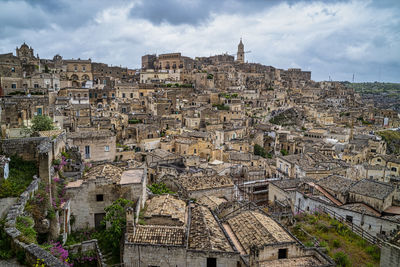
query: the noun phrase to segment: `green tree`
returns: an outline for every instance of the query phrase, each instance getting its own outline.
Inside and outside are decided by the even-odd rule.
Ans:
[[[255,144],[254,147],[254,154],[257,155],[261,156],[265,158],[267,154],[264,148],[261,146],[257,144]]]
[[[42,131],[54,130],[55,128],[53,124],[53,122],[51,118],[45,115],[38,115],[33,118],[32,123],[31,130],[35,132]]]
[[[283,149],[280,151],[283,156],[285,156],[289,154],[287,150]]]
[[[153,183],[152,185],[148,186],[148,187],[153,194],[173,194],[176,193],[167,188],[167,186],[163,183]]]
[[[120,198],[115,201],[109,206],[105,208],[106,214],[102,222],[103,227],[109,226],[105,230],[98,233],[98,238],[102,246],[112,253],[112,254],[115,259],[119,259],[120,251],[120,241],[124,233],[126,225],[126,217],[125,212],[128,207],[133,207],[133,202],[126,199]]]

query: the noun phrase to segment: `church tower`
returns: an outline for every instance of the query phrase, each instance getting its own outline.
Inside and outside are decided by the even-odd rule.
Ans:
[[[241,37],[240,42],[238,46],[237,56],[237,60],[236,61],[240,63],[244,63],[244,46],[242,42],[242,38]]]

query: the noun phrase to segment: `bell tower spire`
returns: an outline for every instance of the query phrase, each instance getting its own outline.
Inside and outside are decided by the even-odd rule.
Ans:
[[[244,63],[244,46],[242,42],[242,38],[240,38],[240,43],[238,45],[237,57],[236,61],[240,63]]]

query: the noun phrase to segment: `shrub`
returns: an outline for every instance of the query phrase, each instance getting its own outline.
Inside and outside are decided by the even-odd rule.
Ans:
[[[337,264],[337,266],[344,267],[351,266],[350,260],[348,258],[347,254],[344,254],[346,253],[340,251],[340,252],[335,253],[333,256],[333,258]]]
[[[30,217],[25,216],[21,216],[17,218],[16,223],[16,228],[21,232],[20,241],[26,243],[26,244],[37,243],[37,234],[35,230],[33,229],[34,223],[33,219]]]
[[[283,149],[279,152],[281,152],[282,156],[284,156],[288,155],[288,151],[284,149]]]
[[[264,158],[266,157],[266,153],[265,149],[261,146],[257,144],[255,144],[254,147],[254,155],[258,155],[263,157]]]
[[[313,247],[314,245],[314,243],[312,241],[308,241],[303,244],[307,247]]]
[[[51,118],[45,115],[38,115],[33,118],[32,123],[31,129],[35,132],[42,131],[54,130],[55,129]]]
[[[333,239],[333,244],[331,245],[335,248],[337,248],[341,247],[341,245],[340,241],[335,239],[334,241]]]
[[[172,194],[176,193],[172,191],[163,183],[153,183],[152,185],[148,186],[148,187],[153,194]]]

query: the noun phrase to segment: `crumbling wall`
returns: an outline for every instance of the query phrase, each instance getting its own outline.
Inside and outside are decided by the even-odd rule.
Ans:
[[[55,257],[47,251],[43,249],[39,246],[35,244],[26,244],[18,240],[19,236],[22,235],[20,231],[16,229],[16,219],[23,214],[26,204],[29,199],[33,197],[34,193],[38,190],[40,179],[35,176],[32,182],[24,192],[20,196],[17,203],[12,206],[9,211],[6,218],[5,229],[6,233],[11,237],[12,241],[12,246],[14,250],[19,251],[23,251],[25,254],[25,260],[28,266],[33,266],[38,260],[46,266],[57,267],[67,267],[67,265],[62,262]]]

